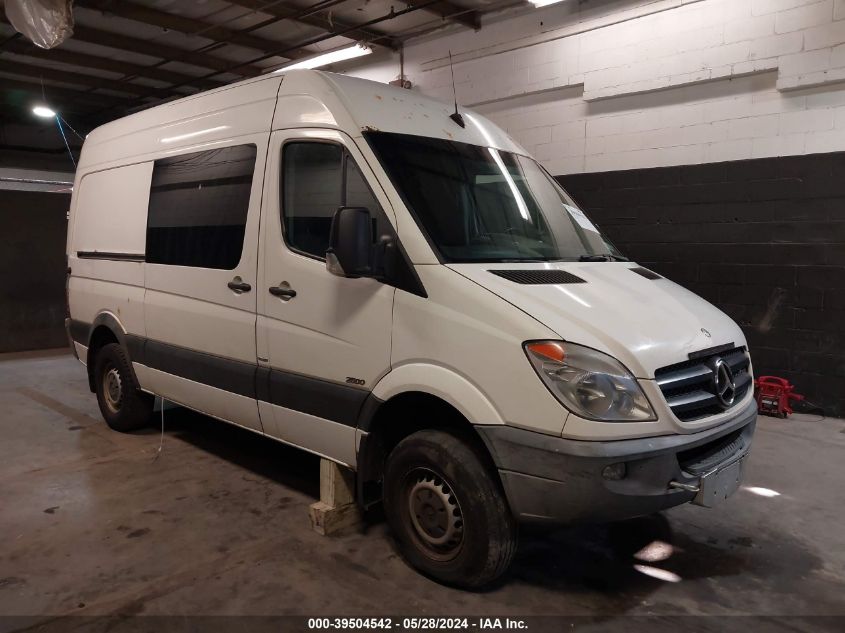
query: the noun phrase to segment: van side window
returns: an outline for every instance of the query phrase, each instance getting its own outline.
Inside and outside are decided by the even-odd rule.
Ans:
[[[146,261],[152,263],[232,270],[239,264],[242,251],[257,150],[253,143],[176,156],[154,161],[147,225]]]
[[[392,229],[382,209],[351,156],[339,144],[308,141],[286,143],[283,149],[282,172],[282,198],[281,203],[284,238],[289,248],[324,260],[328,248],[331,223],[335,212],[342,206],[359,206],[368,208],[373,219],[374,241],[379,235],[392,233]]]

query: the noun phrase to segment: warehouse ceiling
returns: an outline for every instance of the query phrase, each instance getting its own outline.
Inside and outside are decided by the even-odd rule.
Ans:
[[[82,135],[98,124],[158,103],[261,74],[295,60],[358,42],[380,49],[398,50],[404,41],[445,27],[479,29],[482,14],[514,5],[514,1],[490,0],[323,0],[315,2],[259,0],[75,0],[73,36],[51,51],[39,48],[14,31],[0,5],[0,122],[0,147],[7,165],[9,152],[62,153],[63,145],[56,146],[55,130],[33,118],[32,103],[45,102],[60,113]]]

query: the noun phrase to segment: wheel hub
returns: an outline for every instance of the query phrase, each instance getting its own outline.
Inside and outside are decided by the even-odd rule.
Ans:
[[[115,412],[119,410],[122,398],[122,382],[117,368],[111,367],[104,373],[103,382],[104,387],[103,391],[106,403],[111,410]]]
[[[460,507],[456,497],[446,482],[431,471],[421,470],[412,474],[409,480],[408,492],[409,512],[414,531],[421,545],[436,558],[447,560],[456,556],[463,542],[463,519]]]

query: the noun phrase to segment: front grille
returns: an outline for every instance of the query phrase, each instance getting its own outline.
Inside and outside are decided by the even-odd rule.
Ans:
[[[749,370],[750,360],[744,347],[725,346],[691,354],[689,360],[659,369],[655,373],[655,379],[672,411],[680,420],[689,421],[698,419],[725,411],[740,402],[749,390],[752,382]],[[735,395],[731,406],[725,406],[716,393],[715,370],[720,358],[731,370],[735,387]]]
[[[513,282],[521,284],[540,285],[566,284],[577,283],[586,283],[584,279],[565,271],[556,269],[520,270],[504,269],[506,270],[489,270],[488,272]]]

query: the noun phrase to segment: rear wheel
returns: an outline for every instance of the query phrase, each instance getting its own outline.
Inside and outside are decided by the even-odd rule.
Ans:
[[[517,542],[517,528],[506,501],[495,471],[486,465],[470,444],[448,433],[430,430],[415,433],[401,441],[388,457],[385,473],[385,513],[404,557],[414,567],[437,580],[452,585],[474,588],[490,583],[506,571],[513,557]]]
[[[125,432],[141,428],[149,422],[153,409],[154,397],[141,391],[131,370],[129,359],[120,345],[115,342],[102,346],[96,355],[94,371],[96,392],[99,406],[102,414],[109,427],[117,431]]]

